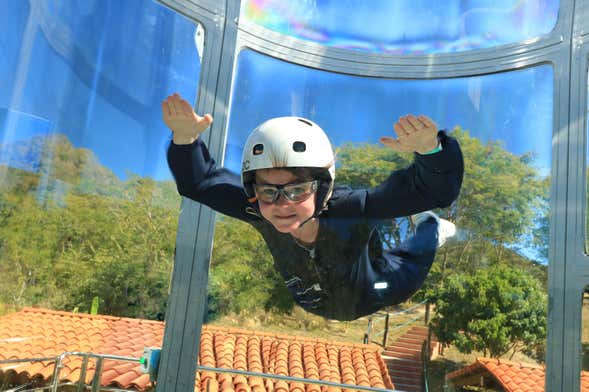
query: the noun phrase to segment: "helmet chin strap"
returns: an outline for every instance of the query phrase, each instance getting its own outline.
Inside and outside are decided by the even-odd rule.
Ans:
[[[317,217],[318,214],[313,214],[312,216],[308,218],[304,221],[298,226],[299,229],[303,227],[303,225],[304,225],[308,222],[312,220],[313,218]]]

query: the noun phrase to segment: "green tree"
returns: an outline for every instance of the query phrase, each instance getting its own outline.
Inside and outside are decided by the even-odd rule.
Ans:
[[[455,274],[449,278],[443,288],[429,294],[429,299],[435,306],[436,312],[431,321],[431,327],[441,343],[455,345],[460,352],[469,353],[474,350],[482,351],[485,356],[499,357],[511,351],[512,355],[529,347],[539,347],[543,345],[546,335],[546,322],[547,298],[540,282],[523,270],[502,265],[498,265],[471,275],[463,274]]]
[[[68,310],[78,307],[83,311],[89,311],[94,297],[100,298],[100,312],[116,315],[153,318],[160,317],[165,312],[180,198],[172,181],[159,182],[128,173],[128,179],[122,182],[107,168],[101,165],[90,150],[74,147],[64,135],[55,134],[49,137],[33,137],[29,141],[0,146],[1,151],[11,157],[11,167],[0,165],[0,301],[12,309],[33,305]]]
[[[95,295],[101,299],[100,309],[108,314],[159,319],[164,314],[172,263],[177,214],[159,206],[153,201],[156,185],[150,178],[134,183],[132,199],[84,195],[70,195],[67,199],[67,207],[63,213],[60,225],[61,251],[54,263],[61,289],[68,293],[60,307],[69,308],[77,307],[87,308]]]
[[[294,304],[278,272],[274,269],[272,258],[259,233],[250,225],[235,219],[220,216],[217,220],[215,231],[214,243],[209,282],[209,308],[210,316],[214,317],[224,314],[274,309],[283,312],[292,309]]]
[[[449,208],[436,211],[439,215],[455,223],[459,230],[458,241],[441,248],[430,273],[427,285],[432,287],[443,282],[445,278],[456,270],[473,271],[498,263],[515,263],[520,266],[534,270],[534,274],[546,276],[545,268],[537,266],[513,251],[523,247],[535,247],[541,256],[547,256],[549,178],[545,177],[534,164],[532,154],[517,155],[505,150],[499,142],[484,143],[457,126],[450,134],[459,140],[464,158],[465,171],[463,183],[459,197]],[[337,150],[337,182],[354,188],[371,187],[383,182],[392,171],[409,165],[413,158],[411,154],[399,154],[382,146],[366,144],[347,144]],[[398,244],[408,225],[404,219],[395,219],[383,226],[383,238],[392,246]]]

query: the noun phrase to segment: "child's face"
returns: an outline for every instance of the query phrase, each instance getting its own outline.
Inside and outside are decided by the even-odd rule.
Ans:
[[[315,203],[316,193],[307,199],[298,203],[293,202],[287,199],[281,194],[274,203],[269,203],[258,200],[258,202],[261,214],[280,232],[285,233],[292,233],[299,228],[300,225],[308,219],[313,216],[315,209]],[[281,185],[302,182],[293,174],[287,170],[277,169],[265,169],[256,171],[256,184]]]

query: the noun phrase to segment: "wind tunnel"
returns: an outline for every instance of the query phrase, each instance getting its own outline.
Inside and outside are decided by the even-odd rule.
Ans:
[[[589,284],[587,199],[588,3],[584,0],[418,1],[298,0],[158,0],[102,1],[6,0],[0,17],[0,347],[0,390],[27,386],[176,390],[406,390],[520,390],[579,391],[588,385],[585,287]],[[234,207],[228,193],[202,204],[181,195],[166,159],[173,135],[162,119],[162,101],[175,92],[187,100],[199,116],[209,112],[215,121],[199,138],[218,168],[233,174],[239,184],[247,138],[258,125],[274,117],[292,116],[309,120],[323,128],[335,152],[335,184],[357,192],[378,187],[394,172],[421,158],[386,147],[380,137],[398,137],[393,125],[404,115],[425,115],[461,146],[465,171],[458,198],[434,213],[456,225],[456,235],[438,250],[422,286],[408,298],[354,320],[340,321],[322,317],[293,300],[289,284],[276,264],[277,257],[303,269],[298,254],[305,249],[288,238],[270,250],[266,238],[255,225],[215,211],[214,206]],[[351,227],[346,255],[355,253],[354,239],[367,237],[368,252],[388,252],[398,248],[417,228],[407,214],[366,219],[362,225],[351,225],[349,216],[338,217],[331,231]],[[141,374],[139,360],[145,347],[162,348],[156,375]],[[315,257],[307,257],[308,268],[322,267]]]

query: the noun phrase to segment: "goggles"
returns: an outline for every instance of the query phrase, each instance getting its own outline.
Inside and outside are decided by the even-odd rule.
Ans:
[[[281,194],[288,200],[295,203],[299,203],[306,200],[317,191],[319,184],[318,180],[306,182],[286,184],[282,185],[262,184],[253,184],[256,196],[259,201],[270,204],[276,202]]]

